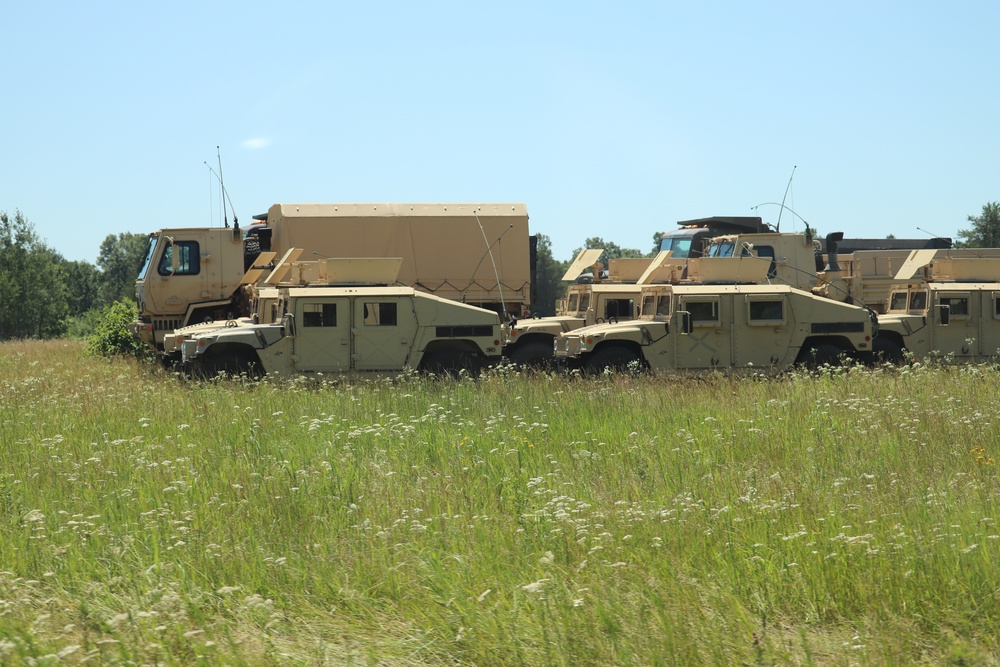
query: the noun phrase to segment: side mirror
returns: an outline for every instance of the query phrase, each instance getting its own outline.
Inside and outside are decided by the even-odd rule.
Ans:
[[[292,337],[295,336],[295,323],[293,314],[289,313],[284,316],[282,325],[283,329],[284,335]]]
[[[938,307],[938,315],[939,321],[942,326],[947,326],[950,322],[950,305],[944,304],[940,304]]]

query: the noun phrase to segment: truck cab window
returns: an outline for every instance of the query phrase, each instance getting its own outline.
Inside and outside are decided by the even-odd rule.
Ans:
[[[943,296],[939,298],[939,303],[942,305],[948,305],[950,310],[950,314],[952,317],[959,316],[969,316],[968,297],[945,297]]]
[[[337,315],[336,304],[330,303],[307,303],[303,305],[303,320],[302,325],[305,327],[333,327],[337,326]]]
[[[610,318],[624,318],[631,319],[633,308],[633,301],[629,299],[609,299],[605,305],[605,317]]]
[[[749,304],[749,318],[751,322],[780,322],[784,320],[783,311],[783,302],[780,300],[762,300],[758,301],[751,301]]]
[[[200,250],[198,241],[179,241],[167,245],[158,264],[158,273],[163,276],[176,275],[197,275],[200,271]],[[175,252],[177,260],[177,270],[173,270],[173,259]]]
[[[641,314],[647,316],[653,315],[655,311],[656,297],[655,295],[644,295],[643,303],[641,309]]]
[[[718,322],[718,304],[714,301],[688,301],[681,310],[686,310],[690,313],[692,322],[697,323],[714,323]]]
[[[906,311],[908,292],[895,292],[891,294],[889,310],[898,311]]]
[[[926,309],[927,303],[927,291],[916,291],[911,294],[909,310],[914,311],[922,311]]]
[[[374,302],[364,303],[364,326],[397,326],[397,303]]]

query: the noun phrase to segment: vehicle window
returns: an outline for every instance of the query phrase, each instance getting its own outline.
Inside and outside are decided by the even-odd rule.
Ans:
[[[664,238],[661,242],[661,250],[672,250],[672,258],[687,258],[689,257],[692,244],[692,240],[689,236],[684,238]]]
[[[771,246],[765,246],[757,245],[753,247],[758,257],[765,258],[769,258],[771,262],[767,272],[768,277],[774,277],[776,274],[776,265],[774,248]]]
[[[711,251],[711,257],[732,257],[735,249],[735,244],[731,241],[722,241],[712,246]]]
[[[328,303],[308,303],[303,305],[303,327],[333,327],[337,326],[337,315],[336,304]]]
[[[783,300],[769,300],[767,301],[751,301],[749,304],[749,317],[750,321],[783,321]]]
[[[199,243],[195,241],[179,241],[166,246],[158,266],[158,273],[163,276],[176,275],[197,275],[200,271],[200,256]],[[175,252],[177,257],[177,271],[172,270],[173,256]]]
[[[590,308],[590,299],[591,295],[589,292],[580,295],[579,311],[583,312]]]
[[[566,309],[568,313],[574,313],[578,312],[578,301],[579,295],[576,293],[572,293],[569,297],[567,309]]]
[[[926,309],[927,301],[927,291],[916,291],[911,293],[909,309],[922,311]]]
[[[942,296],[938,298],[940,304],[949,306],[951,316],[966,316],[969,314],[968,297]]]
[[[630,299],[608,299],[605,304],[605,318],[626,318],[631,319],[633,310],[634,302]]]
[[[154,236],[149,238],[149,243],[143,263],[139,271],[138,280],[143,280],[145,277],[150,265],[155,247],[158,241],[158,237]]]
[[[369,326],[397,326],[397,304],[394,302],[389,303],[379,302],[364,303],[364,325]]]
[[[641,314],[648,316],[653,315],[656,307],[656,295],[646,295],[643,300]]]
[[[691,315],[691,321],[695,323],[702,322],[718,322],[718,303],[714,301],[706,301],[702,302],[696,301],[691,301],[686,303],[685,308]]]
[[[656,315],[662,317],[666,317],[670,315],[671,309],[671,298],[669,294],[661,295],[657,303]]]
[[[891,294],[889,310],[906,310],[908,292],[895,292]]]

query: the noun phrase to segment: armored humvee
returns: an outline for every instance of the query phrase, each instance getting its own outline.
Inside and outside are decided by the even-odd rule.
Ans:
[[[273,293],[258,294],[258,310],[252,317],[228,320],[175,332],[169,340],[176,355],[175,369],[190,376],[212,376],[219,373],[286,376],[352,373],[356,375],[393,374],[409,369],[452,374],[464,371],[473,374],[500,359],[503,335],[498,313],[405,287],[389,286],[401,264],[401,258],[361,258],[292,264],[291,269],[316,273],[316,265],[322,265],[328,283],[280,284],[271,287]],[[371,270],[365,282],[344,278],[361,262],[384,273],[381,279],[373,279]]]
[[[669,264],[670,252],[662,252],[654,258],[622,258],[610,260],[606,278],[597,259],[603,254],[603,249],[586,249],[580,251],[561,279],[565,282],[574,281],[567,289],[567,297],[556,302],[557,316],[516,319],[512,321],[503,355],[512,363],[529,366],[545,366],[552,362],[554,340],[560,333],[599,323],[632,320],[638,313],[638,300],[643,284],[659,277],[665,271],[673,270],[678,273],[683,264]],[[590,273],[581,273],[586,266],[591,268]]]
[[[915,359],[933,358],[950,363],[968,363],[1000,359],[1000,258],[956,255],[940,258],[932,251],[912,252],[909,263],[900,270],[899,279],[905,281],[890,292],[887,312],[880,316],[880,329],[874,343],[875,356],[883,361],[899,363],[908,355]]]
[[[877,318],[870,309],[838,301],[790,285],[766,283],[772,269],[772,257],[736,256],[689,259],[687,282],[645,287],[638,320],[592,326],[561,334],[555,341],[555,355],[570,365],[591,372],[633,367],[657,370],[717,370],[729,372],[763,371],[780,372],[796,364],[837,363],[845,357],[869,362]]]

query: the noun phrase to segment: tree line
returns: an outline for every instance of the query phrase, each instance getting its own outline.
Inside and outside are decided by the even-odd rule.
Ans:
[[[0,340],[32,338],[55,338],[68,335],[80,337],[89,333],[105,308],[117,302],[134,299],[135,280],[147,246],[147,235],[124,233],[107,236],[101,245],[96,265],[83,261],[69,261],[41,240],[30,222],[19,210],[12,215],[0,211]]]
[[[108,235],[101,244],[96,265],[88,262],[67,260],[38,237],[33,226],[19,210],[12,216],[0,211],[0,340],[88,335],[100,319],[102,311],[116,303],[133,301],[135,280],[147,249],[146,234],[124,233]],[[566,284],[561,279],[573,258],[558,261],[553,255],[550,237],[538,233],[536,251],[536,271],[532,285],[532,301],[539,316],[555,315],[555,301],[565,296]],[[957,232],[961,247],[1000,247],[1000,202],[990,202],[983,206],[981,214],[968,216],[969,228]],[[606,267],[610,259],[654,256],[658,250],[663,232],[653,234],[653,247],[649,252],[623,247],[599,237],[587,238],[581,248],[603,248],[604,252],[598,261]]]

